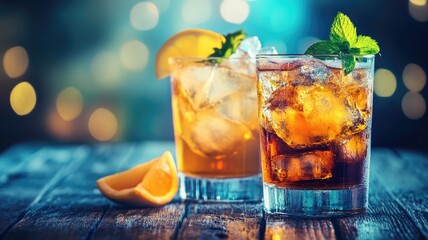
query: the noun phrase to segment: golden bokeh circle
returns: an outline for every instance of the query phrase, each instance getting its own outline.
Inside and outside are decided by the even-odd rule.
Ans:
[[[29,114],[34,108],[37,100],[36,93],[33,87],[30,83],[26,82],[21,82],[12,89],[10,96],[10,103],[12,108],[15,112],[17,114],[21,116]]]
[[[89,131],[92,136],[97,140],[102,141],[107,141],[112,139],[116,135],[118,128],[118,122],[116,116],[109,110],[105,108],[97,108],[91,115],[89,119],[88,126]]]

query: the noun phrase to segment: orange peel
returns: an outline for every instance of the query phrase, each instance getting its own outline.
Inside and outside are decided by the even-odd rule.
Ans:
[[[178,179],[176,167],[172,156],[170,152],[166,150],[163,155],[150,161],[136,166],[128,170],[104,177],[97,180],[96,184],[102,194],[111,200],[118,203],[141,207],[156,207],[164,205],[171,201],[175,196],[178,190]]]

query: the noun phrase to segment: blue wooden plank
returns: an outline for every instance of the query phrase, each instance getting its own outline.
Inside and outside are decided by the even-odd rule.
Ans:
[[[31,160],[31,155],[35,155],[41,148],[42,150],[42,145],[38,144],[19,144],[11,147],[4,151],[0,156],[0,184],[4,183],[7,181],[9,173],[13,174],[13,173],[24,167],[25,162]]]
[[[26,210],[25,214],[20,221],[15,224],[5,236],[5,239],[19,239],[28,236],[35,239],[87,238],[91,233],[102,217],[109,203],[99,192],[96,188],[95,182],[98,178],[116,171],[118,167],[130,158],[138,154],[134,149],[131,144],[124,144],[120,145],[99,145],[91,148],[91,152],[77,159],[71,164],[57,173],[59,181],[52,181],[48,189],[38,197],[37,201],[33,202]],[[70,150],[67,154],[71,156],[76,155],[76,151]]]
[[[177,234],[180,223],[185,213],[185,204],[176,201],[163,207],[157,208],[134,208],[111,203],[106,213],[94,232],[92,237],[96,239],[168,239],[173,238]],[[171,142],[146,142],[143,150],[140,155],[134,157],[122,165],[120,170],[125,170],[152,159],[161,156],[163,152],[168,150],[175,154],[174,144]]]
[[[181,228],[178,234],[178,239],[222,239],[226,238],[233,239],[258,239],[264,235],[260,232],[263,224],[262,203],[191,203],[188,212],[183,220]]]
[[[390,184],[384,180],[402,174],[401,169],[394,169],[390,168],[390,163],[396,162],[401,160],[388,149],[373,149],[372,154],[369,194],[369,207],[365,215],[355,216],[333,220],[337,227],[336,231],[340,238],[347,239],[418,239],[422,237],[420,232],[414,223],[412,218],[408,215],[406,210],[397,199],[395,195],[388,191]]]
[[[331,239],[336,239],[335,232],[332,222],[328,219],[298,219],[290,218],[282,216],[266,216],[266,222],[265,239]]]
[[[428,158],[428,154],[421,152],[405,150],[399,150],[395,153],[390,152],[387,154],[397,157],[387,157],[386,153],[382,155],[384,163],[381,176],[381,181],[385,184],[387,188],[415,223],[425,238],[428,238]]]
[[[7,181],[1,184],[0,199],[3,199],[0,202],[0,236],[3,236],[15,223],[21,219],[27,209],[32,203],[37,202],[38,198],[49,188],[49,183],[60,180],[54,176],[58,176],[58,172],[65,167],[71,161],[77,157],[75,156],[65,156],[61,154],[64,150],[62,147],[46,147],[33,154],[29,151],[28,159],[24,160],[23,164],[18,165],[21,167],[13,168],[13,172],[8,174]]]

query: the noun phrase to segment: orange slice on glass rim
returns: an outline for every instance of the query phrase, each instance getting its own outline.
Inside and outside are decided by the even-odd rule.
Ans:
[[[176,167],[171,153],[167,151],[160,157],[156,158],[125,171],[121,172],[101,178],[96,183],[102,194],[114,202],[136,206],[155,207],[164,205],[171,201],[177,193],[178,187],[178,180]]]
[[[155,64],[156,79],[162,79],[168,76],[170,73],[168,65],[168,59],[171,57],[198,57],[205,58],[214,52],[214,48],[220,48],[225,38],[220,34],[212,31],[200,29],[188,29],[190,30],[185,30],[174,35],[165,42],[158,52],[156,57]]]

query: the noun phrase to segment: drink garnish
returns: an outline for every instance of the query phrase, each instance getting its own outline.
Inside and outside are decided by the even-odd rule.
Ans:
[[[156,57],[155,64],[156,79],[162,79],[170,75],[170,70],[168,60],[171,58],[184,57],[207,58],[210,53],[211,55],[213,48],[220,47],[224,41],[224,37],[220,34],[212,31],[201,29],[188,29],[177,33],[170,37],[162,46],[159,50]]]
[[[225,39],[226,40],[222,42],[222,46],[219,48],[214,48],[214,53],[212,53],[209,57],[227,58],[229,57],[235,52],[239,45],[242,41],[247,35],[242,29],[229,34],[223,35]]]
[[[338,12],[332,24],[330,31],[330,35],[328,40],[323,40],[313,44],[306,50],[305,54],[315,55],[320,54],[337,54],[341,60],[345,75],[349,74],[355,68],[356,62],[355,57],[359,55],[374,54],[379,53],[380,49],[376,41],[369,36],[357,35],[356,28],[348,16],[340,12]]]

